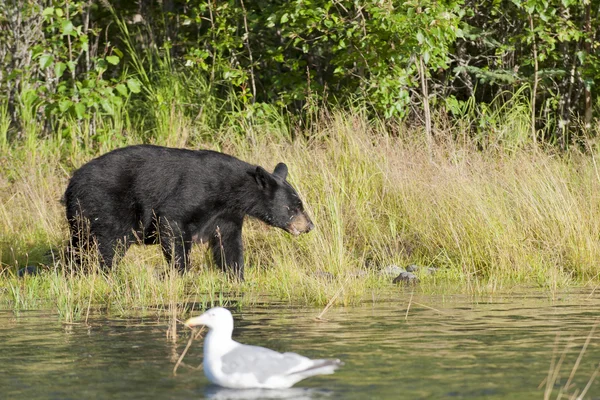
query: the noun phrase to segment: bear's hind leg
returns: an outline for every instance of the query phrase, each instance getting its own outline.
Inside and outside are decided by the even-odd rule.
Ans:
[[[215,233],[210,239],[209,243],[212,251],[214,262],[224,271],[226,271],[241,281],[244,281],[244,265],[243,254],[242,231],[242,222],[226,220],[221,220],[216,224],[217,226]]]
[[[180,229],[178,223],[170,223],[165,220],[161,220],[159,231],[159,241],[164,255],[168,263],[174,265],[180,273],[184,273],[189,265],[189,255],[191,248],[191,244],[192,238]]]
[[[175,237],[168,237],[165,235],[161,235],[160,242],[163,253],[167,262],[174,265],[180,273],[184,273],[189,265],[189,253],[191,249],[191,241]]]

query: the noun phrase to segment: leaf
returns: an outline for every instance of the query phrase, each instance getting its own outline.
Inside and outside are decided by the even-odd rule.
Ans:
[[[74,107],[75,111],[76,114],[79,119],[81,119],[85,116],[86,106],[82,103],[76,103]]]
[[[131,92],[136,93],[140,93],[141,89],[141,84],[139,80],[135,78],[131,78],[127,80],[127,86]]]
[[[103,98],[100,102],[100,103],[102,107],[108,114],[113,115],[114,115],[114,109],[112,105],[108,100],[104,99]]]
[[[58,78],[62,77],[63,74],[67,66],[66,64],[62,62],[59,62],[55,64],[54,69],[56,77]]]
[[[281,18],[280,21],[281,24],[283,24],[287,22],[288,22],[289,18],[289,14],[288,13],[284,13]]]
[[[55,10],[54,7],[48,7],[44,9],[42,13],[43,16],[49,16],[53,15]]]
[[[416,36],[416,38],[419,43],[419,44],[423,44],[423,43],[425,39],[423,33],[419,31]]]
[[[107,62],[113,65],[117,65],[118,64],[120,60],[118,56],[114,55],[110,56],[107,56],[106,59]]]
[[[102,71],[102,72],[107,69],[107,64],[105,59],[99,58],[96,62],[96,70],[98,71]]]
[[[430,57],[430,53],[427,51],[426,50],[423,54],[423,62],[427,65],[429,63]]]
[[[64,35],[70,35],[74,30],[74,26],[72,22],[68,20],[65,20],[63,23],[61,28],[63,36]]]
[[[71,100],[67,99],[64,99],[59,102],[59,110],[63,113],[65,113],[73,104]]]
[[[68,90],[67,85],[64,81],[59,83],[57,88],[56,91],[57,93],[62,95],[67,96],[66,91]]]
[[[51,54],[44,54],[40,56],[40,66],[42,69],[46,69],[47,68],[53,63],[54,59],[53,55]]]
[[[121,83],[116,86],[116,90],[123,96],[125,97],[128,95],[128,91],[127,86]]]
[[[65,14],[64,13],[62,9],[59,8],[55,10],[56,15],[60,18],[61,17]]]

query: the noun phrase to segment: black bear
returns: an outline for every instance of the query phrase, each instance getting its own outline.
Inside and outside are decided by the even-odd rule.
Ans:
[[[64,195],[64,200],[71,233],[71,250],[89,247],[91,237],[97,246],[103,267],[113,267],[117,250],[125,252],[131,243],[160,244],[168,262],[173,262],[182,273],[187,267],[192,242],[208,242],[217,265],[243,280],[244,269],[241,232],[245,215],[249,215],[295,235],[311,231],[313,225],[296,191],[286,180],[288,167],[280,162],[272,174],[259,166],[255,166],[223,153],[205,150],[197,151],[148,145],[136,145],[115,150],[90,161],[74,172]]]

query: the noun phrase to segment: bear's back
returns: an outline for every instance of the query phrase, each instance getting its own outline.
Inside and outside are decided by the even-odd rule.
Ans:
[[[111,182],[115,184],[119,182],[126,184],[134,176],[157,180],[171,178],[175,178],[179,175],[195,175],[199,177],[206,176],[209,171],[216,174],[251,171],[253,166],[234,157],[223,153],[209,150],[192,150],[149,145],[135,145],[114,150],[92,160],[82,166],[73,173],[72,181],[84,180],[89,183]]]

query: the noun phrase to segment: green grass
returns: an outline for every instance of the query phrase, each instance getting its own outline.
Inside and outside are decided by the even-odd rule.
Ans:
[[[95,147],[65,144],[60,137],[33,141],[30,130],[23,141],[12,141],[0,163],[0,257],[3,272],[0,281],[0,302],[18,309],[52,307],[67,321],[86,319],[92,309],[121,314],[185,309],[196,304],[246,304],[267,301],[282,301],[299,304],[324,305],[342,288],[335,304],[355,304],[362,301],[398,296],[402,291],[377,271],[390,264],[406,265],[412,263],[440,268],[435,275],[421,274],[418,290],[492,293],[527,286],[552,291],[573,286],[600,285],[598,262],[600,258],[600,179],[596,164],[596,151],[554,154],[551,149],[532,148],[517,132],[518,142],[488,141],[483,147],[458,124],[436,132],[436,146],[428,153],[420,128],[392,127],[363,117],[360,112],[329,114],[293,142],[284,122],[274,113],[251,120],[240,114],[210,137],[195,117],[186,117],[175,104],[157,114],[161,131],[154,143],[221,150],[271,170],[280,160],[289,164],[289,178],[300,194],[317,229],[298,238],[250,219],[245,226],[246,283],[231,282],[213,266],[205,248],[194,246],[191,272],[182,277],[172,272],[156,246],[134,246],[110,274],[77,272],[60,257],[69,233],[60,200],[71,172],[86,161],[115,147],[144,141],[149,134],[125,116],[99,130],[115,131]],[[40,263],[47,266],[41,275],[16,278],[18,268]],[[79,132],[80,124],[66,121],[67,131]],[[496,131],[506,130],[506,120],[498,118]]]

